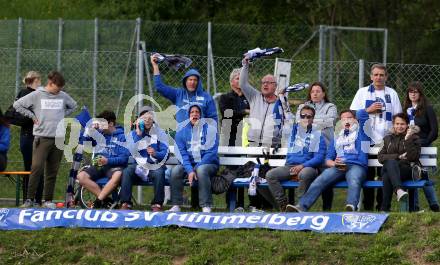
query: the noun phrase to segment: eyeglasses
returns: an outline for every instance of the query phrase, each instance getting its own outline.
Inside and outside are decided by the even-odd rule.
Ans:
[[[417,94],[421,93],[420,92],[416,90],[411,90],[407,93]]]
[[[276,82],[272,81],[261,81],[261,83],[260,81],[261,85],[265,85],[276,84]]]
[[[301,114],[300,117],[302,119],[313,119],[313,117],[314,116],[310,115]]]

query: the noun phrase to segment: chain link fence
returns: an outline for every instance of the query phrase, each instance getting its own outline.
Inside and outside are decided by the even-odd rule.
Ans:
[[[229,78],[232,69],[240,67],[243,52],[250,48],[278,46],[285,48],[284,58],[290,59],[298,51],[291,47],[298,47],[313,36],[313,29],[278,26],[225,25],[219,24],[212,25],[212,42],[215,56],[210,57],[212,65],[209,71],[207,51],[208,32],[208,24],[143,22],[135,21],[66,21],[2,20],[0,25],[0,108],[4,111],[12,104],[18,90],[23,87],[22,78],[30,70],[39,71],[43,77],[43,85],[50,70],[61,69],[67,81],[65,89],[77,102],[80,107],[84,105],[98,113],[106,109],[117,111],[122,122],[122,114],[129,99],[138,92],[137,83],[138,55],[135,43],[140,40],[145,40],[148,60],[150,53],[158,51],[168,53],[185,54],[193,60],[192,67],[198,69],[203,79],[203,86],[207,89],[207,79],[215,80],[216,88],[210,90],[211,94],[230,91]],[[341,61],[317,61],[316,45],[310,43],[311,49],[303,51],[291,61],[291,76],[290,83],[306,82],[310,83],[321,79],[328,88],[331,101],[337,105],[339,110],[348,108],[362,80],[364,86],[370,82],[369,69],[373,63],[366,61],[362,67],[362,63],[355,60]],[[389,75],[387,85],[396,89],[402,101],[407,84],[415,79],[424,83],[426,94],[437,111],[440,110],[440,94],[437,88],[440,84],[440,65],[403,64],[387,63]],[[259,59],[250,66],[250,83],[259,89],[259,80],[266,74],[274,73],[275,59]],[[22,160],[19,148],[19,128],[12,126],[11,148],[8,154],[11,169],[22,169]],[[164,82],[173,86],[181,86],[184,70],[175,71],[161,64],[160,68]],[[154,99],[164,108],[170,103],[161,96],[151,87]],[[295,99],[305,100],[307,91],[302,91],[294,95]],[[150,89],[146,74],[143,92],[148,95]],[[138,34],[138,26],[143,30]],[[360,67],[365,70],[359,74]],[[61,183],[66,184],[62,178]]]

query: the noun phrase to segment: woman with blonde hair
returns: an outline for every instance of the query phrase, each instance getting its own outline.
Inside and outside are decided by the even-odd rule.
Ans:
[[[32,154],[34,137],[33,132],[33,120],[22,115],[20,115],[20,121],[15,123],[21,127],[20,134],[20,150],[23,156],[24,168],[25,171],[30,171],[32,163]],[[33,71],[29,71],[22,80],[25,86],[24,88],[20,90],[15,100],[17,100],[35,91],[39,87],[41,86],[41,76],[39,72]],[[43,178],[40,178],[41,180],[37,189],[36,202],[41,203],[42,194],[43,190]],[[24,176],[23,181],[23,199],[25,202],[26,198],[29,180],[29,176]]]

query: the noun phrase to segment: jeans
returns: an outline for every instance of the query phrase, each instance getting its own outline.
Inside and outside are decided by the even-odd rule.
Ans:
[[[197,181],[200,207],[212,207],[213,203],[211,185],[211,179],[217,172],[219,167],[215,164],[207,164],[199,166],[195,171],[197,176]],[[171,199],[172,205],[183,205],[183,197],[184,179],[187,175],[182,165],[177,165],[172,169],[170,182],[171,186]]]
[[[278,167],[271,170],[267,172],[266,177],[267,182],[269,187],[269,189],[276,202],[280,204],[287,203],[288,199],[284,192],[284,190],[280,182],[286,180],[292,179],[292,176],[290,174],[290,168],[293,166],[281,166],[283,167]],[[305,167],[300,171],[298,175],[300,183],[299,188],[300,195],[304,194],[317,175],[317,169],[309,167]]]
[[[305,194],[301,197],[299,201],[299,205],[304,209],[308,210],[315,202],[322,193],[330,187],[337,183],[345,178],[347,182],[348,186],[346,204],[350,204],[357,208],[359,201],[360,193],[362,185],[366,178],[367,172],[366,168],[359,165],[353,164],[347,164],[347,171],[340,170],[334,167],[329,168],[323,171],[323,173],[315,179]]]
[[[140,183],[143,181],[135,174],[136,164],[129,164],[123,171],[121,187],[120,196],[120,201],[130,203],[132,196],[132,186]],[[164,201],[164,193],[165,173],[166,167],[162,166],[161,168],[154,170],[150,170],[148,176],[153,182],[154,196],[151,202],[151,205],[158,204],[162,205]]]
[[[381,208],[382,211],[390,211],[391,207],[391,202],[392,196],[394,191],[401,188],[402,182],[403,180],[407,180],[412,178],[412,171],[410,165],[406,163],[400,163],[396,160],[386,160],[383,164],[382,170],[383,186],[383,200]]]

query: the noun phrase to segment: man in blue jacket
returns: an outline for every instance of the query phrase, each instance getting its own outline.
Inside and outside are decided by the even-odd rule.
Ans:
[[[187,71],[182,80],[182,87],[176,88],[167,85],[162,82],[158,64],[157,63],[157,55],[153,54],[151,57],[151,62],[153,67],[154,81],[155,86],[158,92],[176,106],[176,122],[181,123],[188,119],[188,110],[191,105],[198,105],[201,109],[203,116],[200,118],[210,118],[216,121],[218,120],[216,106],[215,102],[209,93],[208,93],[203,90],[201,77],[198,71],[194,69]]]
[[[330,143],[326,158],[326,164],[328,167],[311,185],[307,191],[300,199],[298,205],[292,206],[288,205],[288,210],[297,212],[306,211],[311,207],[323,191],[340,181],[346,179],[348,188],[345,211],[355,211],[358,204],[362,185],[366,178],[368,165],[368,153],[370,142],[363,129],[365,123],[369,117],[367,112],[364,109],[357,111],[358,123],[353,112],[349,110],[345,110],[340,113],[341,124],[342,128],[336,131],[334,138]]]
[[[213,204],[211,188],[211,178],[217,173],[219,166],[218,151],[219,137],[217,131],[217,124],[208,119],[201,119],[202,111],[199,105],[192,105],[189,109],[189,118],[184,125],[181,126],[177,132],[175,139],[178,153],[176,155],[179,159],[181,164],[173,168],[171,174],[171,195],[172,207],[169,211],[175,212],[180,211],[180,206],[183,202],[183,181],[186,174],[191,187],[197,180],[200,202],[203,212],[209,213]]]
[[[96,159],[96,163],[86,168],[78,174],[77,178],[80,184],[95,195],[97,198],[93,203],[92,208],[100,208],[108,206],[110,201],[107,197],[120,183],[123,168],[127,165],[129,154],[128,150],[122,146],[121,142],[125,142],[125,137],[123,127],[116,125],[116,117],[114,112],[110,111],[104,111],[97,116],[97,118],[102,120],[100,121],[98,131],[94,130],[97,133],[92,133],[91,137],[98,144],[94,147],[96,151],[95,155]],[[95,181],[108,176],[109,181],[102,189]]]
[[[284,180],[297,179],[300,183],[299,188],[300,196],[305,192],[316,177],[318,173],[317,169],[324,161],[326,149],[325,141],[321,131],[317,130],[313,127],[313,119],[316,111],[310,106],[304,106],[300,112],[300,121],[292,127],[292,132],[289,139],[287,156],[285,166],[274,168],[267,172],[266,177],[270,192],[273,196],[281,211],[287,211],[288,201],[280,182]]]
[[[124,169],[122,179],[121,189],[120,193],[121,209],[127,210],[132,208],[131,197],[132,199],[132,185],[143,181],[153,181],[154,195],[150,205],[153,212],[161,211],[164,200],[165,164],[168,154],[167,137],[165,133],[154,120],[154,112],[150,107],[146,106],[140,110],[139,117],[135,123],[135,127],[127,138],[127,140],[130,152],[135,161],[131,163]]]

